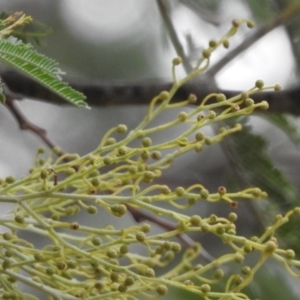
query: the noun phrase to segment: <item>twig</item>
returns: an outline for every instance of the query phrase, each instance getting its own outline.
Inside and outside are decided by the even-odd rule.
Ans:
[[[147,214],[141,210],[133,208],[132,206],[126,205],[126,206],[128,210],[131,214],[135,221],[139,223],[145,220],[151,222],[168,231],[175,230],[176,226],[171,223],[160,218],[157,218],[148,214]],[[195,243],[195,241],[187,235],[185,234],[179,234],[177,237],[184,245],[188,247],[192,247]],[[209,262],[211,262],[215,260],[215,258],[202,247],[201,252],[203,256],[203,258]]]
[[[183,46],[181,44],[174,26],[171,19],[170,15],[169,10],[163,0],[157,0],[157,4],[161,15],[164,21],[169,34],[170,38],[175,49],[177,54],[182,58],[183,65],[186,72],[188,75],[193,69],[193,68],[184,52]]]
[[[236,57],[251,46],[260,39],[273,30],[282,25],[290,21],[300,13],[300,3],[296,4],[292,4],[289,6],[274,19],[273,19],[262,26],[251,36],[247,38],[238,46],[226,55],[218,62],[207,71],[206,74],[209,78],[213,78],[222,69],[230,62]]]
[[[28,120],[17,106],[15,102],[15,99],[10,96],[6,95],[6,101],[5,105],[9,110],[15,118],[17,121],[21,130],[28,130],[34,133],[41,138],[41,139],[50,149],[58,148],[51,140],[47,135],[47,134],[46,130],[40,127],[39,127]],[[60,156],[65,155],[63,154],[65,153],[60,150],[56,152],[58,156]]]

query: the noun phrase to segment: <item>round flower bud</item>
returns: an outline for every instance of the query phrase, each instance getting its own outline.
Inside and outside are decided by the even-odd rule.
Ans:
[[[104,284],[101,282],[99,281],[95,283],[94,286],[98,291],[102,290],[104,288]]]
[[[215,119],[216,115],[216,112],[212,111],[209,111],[208,118],[211,119]]]
[[[205,294],[206,293],[210,292],[211,288],[210,285],[206,284],[202,284],[200,287],[201,292]]]
[[[189,94],[189,95],[188,99],[189,103],[193,104],[197,102],[197,96],[194,94]]]
[[[123,244],[120,248],[119,250],[120,254],[122,254],[123,255],[128,253],[129,252],[129,248],[127,244]]]
[[[155,175],[153,172],[149,171],[145,171],[143,175],[143,180],[146,182],[150,182],[154,179]]]
[[[203,120],[205,118],[204,115],[200,114],[198,115],[197,116],[197,121],[199,122]]]
[[[251,270],[252,271],[250,267],[248,266],[244,266],[241,271],[243,275],[247,275],[251,274]]]
[[[256,24],[252,21],[247,21],[247,27],[249,28],[253,28],[255,25]]]
[[[180,65],[182,62],[182,58],[181,57],[177,57],[172,60],[172,64],[175,66]]]
[[[232,22],[232,26],[237,28],[238,27],[239,27],[241,23],[240,24],[240,20],[236,19],[233,19]]]
[[[268,241],[265,245],[265,252],[270,254],[274,252],[277,248],[277,244],[273,241],[269,240],[271,241]]]
[[[300,213],[300,207],[297,207],[293,209],[293,213],[296,215],[299,215]]]
[[[244,256],[242,254],[236,253],[234,258],[235,262],[240,264],[241,263],[244,261]]]
[[[168,291],[168,289],[166,285],[160,284],[162,285],[158,285],[156,289],[157,294],[159,294],[161,296],[166,295]]]
[[[239,275],[235,275],[234,279],[234,283],[237,285],[241,284],[243,282],[243,278]]]
[[[72,259],[71,259],[67,261],[67,267],[70,269],[76,269],[78,265],[76,260]]]
[[[201,223],[201,217],[198,215],[194,215],[190,218],[190,222],[192,226],[199,226]]]
[[[172,242],[171,249],[174,253],[179,253],[180,252],[182,248],[180,244],[176,242]]]
[[[205,137],[205,144],[208,145],[208,146],[213,144],[213,140],[211,138],[207,137],[206,139]]]
[[[47,267],[49,268],[46,268],[46,274],[51,276],[51,275],[55,274],[55,269],[51,267]]]
[[[197,143],[197,145],[196,143],[194,148],[195,152],[199,153],[200,152],[203,150],[203,147],[201,143]]]
[[[168,91],[163,91],[159,94],[159,98],[163,101],[168,100],[170,95]]]
[[[249,244],[245,244],[243,248],[243,249],[245,253],[249,253],[253,251],[253,249],[251,245]]]
[[[100,185],[100,182],[98,178],[94,178],[91,180],[91,184],[95,187],[96,187]]]
[[[41,262],[45,260],[45,258],[43,254],[39,252],[34,254],[34,258],[37,262]]]
[[[216,100],[219,102],[225,101],[226,100],[226,96],[224,94],[220,93],[216,96]]]
[[[126,154],[127,152],[127,148],[125,146],[121,146],[121,147],[117,149],[119,155],[122,156]]]
[[[145,233],[146,233],[150,232],[151,228],[150,224],[145,223],[141,225],[141,231]]]
[[[225,39],[222,43],[224,48],[228,49],[230,44],[228,39]]]
[[[105,146],[107,146],[112,145],[116,143],[116,139],[112,137],[108,137],[106,141],[105,142]]]
[[[12,250],[8,249],[5,251],[5,256],[8,257],[12,257],[13,255],[13,254]]]
[[[255,104],[253,103],[255,103],[253,99],[249,98],[246,98],[244,103],[245,103],[246,106],[249,107],[253,105]]]
[[[200,192],[200,194],[201,198],[206,199],[209,197],[209,193],[207,189],[202,189]]]
[[[108,249],[106,255],[110,258],[117,258],[118,257],[118,253],[115,249],[111,248],[112,249]]]
[[[11,184],[15,182],[15,177],[13,176],[9,176],[5,178],[6,183]]]
[[[208,49],[204,49],[202,52],[202,56],[207,59],[210,58],[211,54],[211,51]]]
[[[288,249],[287,251],[286,249],[285,256],[287,259],[294,259],[295,258],[295,254],[294,250],[290,249]]]
[[[144,276],[152,278],[155,277],[155,271],[151,268],[147,268],[144,272],[143,276],[144,274]]]
[[[263,101],[259,104],[261,104],[260,108],[263,110],[267,110],[269,107],[269,105],[267,101]]]
[[[230,214],[229,212],[228,219],[230,222],[235,222],[236,221],[238,217],[236,213],[231,212]]]
[[[56,265],[57,269],[62,270],[66,269],[67,266],[65,262],[61,260],[60,260],[56,262]]]
[[[171,192],[170,188],[166,185],[162,185],[160,189],[162,194],[166,195],[171,193]]]
[[[2,263],[2,267],[3,269],[7,269],[11,267],[11,261],[9,259],[5,258]]]
[[[183,122],[187,120],[188,116],[189,115],[185,112],[183,111],[178,114],[178,119],[181,121],[179,122]]]
[[[155,253],[158,254],[163,254],[165,250],[163,247],[163,246],[160,245],[155,248]]]
[[[120,284],[118,287],[118,291],[122,293],[123,293],[127,291],[127,286],[124,284]]]
[[[157,151],[153,151],[151,154],[151,158],[155,160],[157,160],[161,159],[162,155],[161,156],[161,152]]]
[[[209,47],[213,48],[217,47],[217,41],[215,40],[210,40],[209,43]]]
[[[96,214],[97,212],[97,207],[92,205],[90,205],[89,207],[88,205],[87,212],[90,214]]]
[[[124,283],[126,286],[130,286],[134,284],[135,280],[133,277],[129,276],[125,279]]]
[[[98,237],[94,236],[91,241],[94,246],[98,246],[102,244],[102,241],[100,237]]]
[[[44,170],[41,170],[40,175],[41,179],[45,180],[48,176],[48,171],[46,169],[42,169]]]
[[[114,272],[113,271],[110,275],[110,278],[112,282],[118,282],[119,278],[119,277],[118,273]]]
[[[165,242],[164,242],[163,246],[165,250],[170,250],[172,246],[171,243],[172,242],[167,241]]]
[[[123,124],[119,124],[116,129],[117,132],[121,134],[123,134],[127,132],[127,126]]]
[[[107,156],[108,157],[104,157],[103,162],[105,165],[111,165],[113,163],[113,159],[111,157]]]
[[[220,279],[224,277],[224,271],[221,269],[217,269],[214,274],[215,279]]]
[[[216,229],[216,233],[220,235],[221,235],[225,233],[225,228],[222,226],[218,226]]]
[[[136,240],[140,242],[143,242],[144,241],[146,237],[144,232],[140,231],[139,230],[136,234]]]
[[[218,189],[219,196],[220,194],[221,196],[226,194],[227,191],[225,187],[224,186],[220,186]]]
[[[277,91],[275,92],[281,91],[281,86],[279,84],[275,84],[274,87],[274,91]]]
[[[255,87],[259,89],[262,89],[264,85],[264,82],[261,80],[257,80],[255,83]]]
[[[240,106],[236,104],[232,104],[234,105],[231,105],[231,110],[234,111],[239,111],[240,110]]]
[[[77,222],[72,222],[70,225],[70,229],[74,230],[78,230],[79,228],[79,223]]]
[[[4,234],[3,232],[3,239],[6,240],[10,240],[15,236],[13,234],[9,232],[5,232]]]
[[[133,165],[132,165],[128,167],[128,172],[131,174],[136,174],[138,171],[137,167]]]
[[[203,141],[205,137],[205,134],[202,132],[197,132],[195,136],[195,139],[198,141]]]
[[[143,151],[140,155],[141,158],[145,161],[149,159],[150,155],[149,151]]]
[[[118,217],[120,217],[124,215],[127,211],[127,209],[125,205],[123,204],[115,204],[111,206],[111,210],[112,214]]]
[[[143,147],[148,147],[152,145],[152,142],[151,138],[147,137],[145,137],[144,139],[143,137],[142,143]]]
[[[175,193],[178,197],[182,197],[185,193],[185,189],[182,187],[178,187],[175,189]]]
[[[16,223],[23,224],[25,220],[24,216],[20,215],[16,215],[15,218]]]

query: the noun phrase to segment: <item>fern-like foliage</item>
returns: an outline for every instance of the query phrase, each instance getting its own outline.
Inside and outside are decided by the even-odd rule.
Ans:
[[[23,73],[32,78],[63,98],[79,107],[88,107],[85,101],[85,96],[81,93],[72,89],[68,84],[62,81],[60,75],[63,74],[59,68],[57,62],[39,53],[29,44],[25,44],[21,41],[13,37],[0,40],[0,61],[19,70]]]

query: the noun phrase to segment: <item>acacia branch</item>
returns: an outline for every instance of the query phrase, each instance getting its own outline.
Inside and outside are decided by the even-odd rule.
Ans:
[[[86,95],[88,105],[93,106],[128,105],[148,105],[154,96],[158,95],[161,91],[171,89],[172,83],[164,82],[148,83],[142,82],[138,84],[122,83],[124,84],[107,84],[100,82],[73,83],[69,80],[71,86]],[[0,74],[3,80],[11,92],[19,97],[34,99],[44,102],[61,105],[71,105],[69,103],[58,96],[32,80],[20,74],[13,71],[2,71]],[[300,86],[292,89],[279,92],[263,92],[251,96],[255,101],[259,102],[265,99],[269,104],[269,109],[265,112],[288,113],[295,115],[300,115],[300,106],[299,102]],[[237,95],[239,91],[231,91],[215,88],[213,84],[200,85],[196,82],[190,82],[179,88],[173,99],[174,102],[179,102],[187,98],[192,93],[196,95],[198,99],[195,105],[199,105],[204,97],[211,93],[224,93],[227,97],[231,97]]]

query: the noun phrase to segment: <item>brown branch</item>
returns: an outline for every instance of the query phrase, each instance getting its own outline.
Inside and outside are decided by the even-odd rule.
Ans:
[[[127,208],[130,213],[136,222],[140,223],[141,222],[146,220],[151,222],[164,229],[164,230],[171,231],[176,229],[176,226],[169,222],[160,218],[155,217],[148,214],[139,209],[134,208],[130,205],[126,205]],[[178,234],[177,237],[184,245],[188,247],[192,247],[195,243],[195,241],[185,234]],[[203,256],[203,258],[209,262],[211,262],[215,260],[215,258],[211,255],[202,247],[201,252]]]
[[[46,130],[40,127],[39,127],[28,120],[17,106],[15,102],[15,99],[10,96],[6,95],[6,101],[5,105],[17,121],[21,130],[28,130],[34,133],[38,136],[39,136],[42,141],[51,149],[58,148],[51,140],[47,135],[47,134]],[[63,154],[65,153],[60,150],[56,152],[58,156],[60,156],[65,155]]]
[[[132,84],[128,83],[122,84],[106,84],[102,82],[83,82],[79,83],[73,82],[71,86],[85,94],[87,98],[87,103],[91,106],[126,105],[148,105],[154,96],[158,95],[163,90],[169,90],[172,84],[167,82],[147,83],[143,82],[138,84]],[[28,78],[13,71],[2,71],[0,74],[7,87],[15,94],[27,98],[35,99],[49,103],[63,105],[71,105],[69,103],[39,84]],[[299,102],[300,86],[292,89],[279,92],[263,92],[252,96],[255,101],[259,101],[264,100],[268,101],[270,108],[265,112],[288,113],[300,116],[300,106]],[[186,99],[192,93],[196,95],[198,100],[194,105],[199,105],[204,97],[213,92],[220,93],[224,93],[227,97],[231,97],[237,95],[239,91],[230,91],[217,89],[211,84],[201,85],[196,82],[192,82],[180,87],[172,101],[177,102]]]

